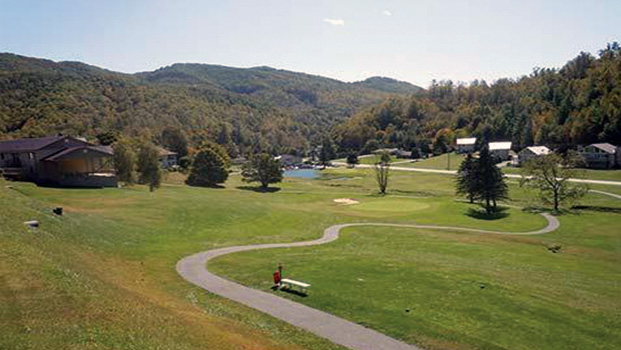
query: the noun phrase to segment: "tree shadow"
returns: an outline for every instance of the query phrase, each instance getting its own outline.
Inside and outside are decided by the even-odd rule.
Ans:
[[[573,206],[572,209],[584,211],[591,211],[607,213],[621,214],[621,208],[606,207],[600,206],[580,205],[578,206]]]
[[[217,184],[213,185],[204,185],[192,184],[188,184],[186,181],[186,185],[190,187],[205,188],[221,189],[225,189],[226,187],[222,185]]]
[[[277,187],[269,187],[265,188],[260,186],[238,186],[237,189],[251,191],[261,193],[272,193],[277,192],[281,190],[281,188]]]
[[[482,220],[497,220],[508,217],[509,213],[507,212],[508,208],[506,207],[502,207],[498,206],[491,213],[487,213],[484,207],[474,208],[469,208],[466,213],[466,215],[475,219]]]

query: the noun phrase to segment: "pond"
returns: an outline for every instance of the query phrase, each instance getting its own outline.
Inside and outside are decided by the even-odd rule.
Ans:
[[[292,170],[285,170],[283,175],[284,177],[295,178],[302,178],[309,179],[318,178],[320,175],[318,170],[314,169],[294,169]]]

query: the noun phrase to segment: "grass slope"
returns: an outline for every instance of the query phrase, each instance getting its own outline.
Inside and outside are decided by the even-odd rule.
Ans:
[[[169,184],[151,194],[142,186],[124,189],[80,190],[41,188],[26,183],[0,184],[0,329],[0,348],[19,349],[73,348],[78,349],[335,349],[339,347],[252,310],[207,293],[184,282],[173,269],[180,257],[206,249],[239,244],[298,241],[319,238],[324,228],[336,223],[373,221],[439,224],[500,230],[533,230],[546,224],[540,216],[510,207],[503,217],[485,221],[477,215],[475,206],[454,200],[453,177],[418,173],[392,172],[388,197],[377,196],[371,169],[325,170],[321,180],[287,179],[276,193],[262,193],[246,190],[237,176],[232,176],[224,190],[182,187],[182,179],[171,175]],[[344,230],[342,240],[320,247],[257,252],[227,256],[216,261],[215,269],[232,279],[265,290],[277,262],[284,262],[288,276],[310,281],[314,286],[309,298],[290,297],[428,348],[576,348],[615,348],[621,346],[618,291],[621,278],[619,228],[620,202],[601,195],[590,195],[583,210],[563,215],[561,232],[535,237],[510,237],[387,228],[352,228]],[[530,196],[511,183],[512,205],[530,205]],[[360,205],[336,206],[331,200],[344,197],[358,199]],[[43,223],[39,230],[26,230],[21,221],[35,218]],[[545,247],[555,242],[564,245],[561,254],[550,254]],[[52,206],[63,205],[67,214],[59,218],[51,214]]]

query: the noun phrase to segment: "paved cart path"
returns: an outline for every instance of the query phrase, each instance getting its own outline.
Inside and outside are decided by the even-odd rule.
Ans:
[[[347,227],[362,226],[375,226],[458,231],[483,234],[522,235],[534,235],[547,233],[555,230],[561,225],[556,217],[543,212],[542,216],[547,220],[547,226],[540,230],[529,232],[511,232],[489,231],[467,228],[446,226],[375,223],[352,223],[335,225],[327,228],[321,238],[315,240],[289,243],[251,245],[220,248],[199,253],[185,257],[177,263],[176,270],[184,279],[210,292],[245,305],[270,315],[348,348],[359,350],[413,350],[421,348],[392,338],[373,330],[330,314],[278,296],[273,293],[252,289],[220,277],[208,271],[208,261],[219,256],[239,252],[252,250],[309,246],[329,243],[338,239],[340,230]]]

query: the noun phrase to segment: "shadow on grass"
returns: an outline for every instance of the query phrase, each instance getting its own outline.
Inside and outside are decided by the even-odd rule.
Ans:
[[[185,184],[190,187],[205,188],[222,189],[226,188],[225,186],[216,184],[214,185],[206,185],[190,184],[186,182]]]
[[[591,211],[607,213],[621,214],[621,208],[606,207],[600,206],[587,206],[582,205],[578,206],[574,206],[571,208],[575,210],[586,211]]]
[[[277,192],[281,190],[281,188],[277,187],[270,187],[264,188],[260,186],[238,186],[237,189],[251,191],[261,193],[272,193]]]
[[[497,220],[508,217],[509,213],[507,212],[508,208],[506,207],[498,207],[493,211],[488,214],[484,207],[478,208],[468,208],[466,215],[473,218],[480,220]]]

